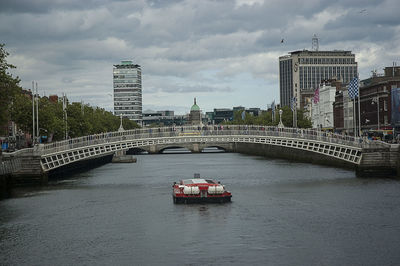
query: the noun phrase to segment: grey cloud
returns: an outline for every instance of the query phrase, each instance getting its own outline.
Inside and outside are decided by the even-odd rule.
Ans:
[[[0,13],[11,13],[9,12],[18,13],[37,13],[41,14],[50,12],[54,10],[76,10],[89,9],[110,4],[113,2],[127,2],[124,0],[84,0],[86,1],[78,0],[34,0],[36,1],[28,0],[2,0],[1,6]]]
[[[106,96],[112,87],[112,65],[124,59],[131,59],[142,66],[144,93],[185,94],[204,92],[212,98],[213,93],[229,93],[233,95],[238,91],[235,78],[244,73],[266,83],[268,87],[278,89],[278,57],[290,51],[311,48],[311,38],[314,33],[320,36],[320,49],[342,49],[365,54],[369,46],[374,47],[368,65],[359,64],[362,73],[367,73],[370,68],[395,60],[399,57],[396,44],[400,40],[398,12],[400,5],[397,0],[378,1],[316,0],[305,1],[275,0],[265,0],[263,4],[237,6],[232,0],[216,1],[180,0],[173,1],[151,0],[126,1],[98,0],[79,1],[45,0],[32,1],[24,0],[3,0],[0,13],[0,42],[6,43],[6,49],[12,49],[11,63],[16,64],[23,84],[29,87],[31,79],[37,79],[50,89],[69,90],[77,98],[84,88],[86,97],[102,104],[108,101]],[[279,42],[284,37],[284,43]],[[365,60],[365,55],[359,55]],[[366,12],[360,13],[365,8]]]
[[[225,86],[221,86],[199,85],[191,85],[179,84],[169,83],[171,84],[166,84],[163,86],[156,86],[146,90],[146,93],[158,93],[162,92],[167,93],[181,93],[185,94],[198,92],[196,93],[199,93],[220,92],[232,92],[233,90],[232,88]]]

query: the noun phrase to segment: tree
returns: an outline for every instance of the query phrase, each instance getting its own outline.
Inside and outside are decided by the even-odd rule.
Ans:
[[[258,116],[254,116],[248,113],[245,113],[243,118],[242,115],[243,110],[239,110],[234,113],[234,118],[232,122],[224,122],[224,124],[234,124],[238,125],[242,124],[251,125],[277,126],[279,122],[279,110],[276,110],[275,117],[275,121],[272,120],[272,111],[263,112]],[[285,127],[293,127],[293,112],[287,105],[281,108],[283,112],[282,115],[282,121]],[[297,110],[297,126],[300,128],[311,128],[311,121],[304,116],[304,110]]]
[[[21,91],[19,84],[20,81],[18,77],[14,78],[7,70],[15,68],[15,66],[11,64],[7,63],[6,59],[9,54],[4,48],[5,44],[0,44],[0,135],[6,135],[7,131],[7,127],[5,127],[10,117],[9,109],[13,101],[13,97],[19,92]]]

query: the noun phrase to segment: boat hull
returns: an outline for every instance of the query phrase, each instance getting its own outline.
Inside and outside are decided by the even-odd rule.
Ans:
[[[189,197],[191,196],[185,197],[178,197],[174,195],[173,196],[173,202],[177,204],[182,204],[201,203],[222,203],[231,202],[231,195],[227,196],[213,197]]]

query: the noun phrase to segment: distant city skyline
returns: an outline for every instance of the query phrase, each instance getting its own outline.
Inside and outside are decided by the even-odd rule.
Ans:
[[[379,71],[395,62],[400,63],[400,21],[397,14],[400,6],[397,0],[377,1],[368,3],[348,1],[268,1],[258,0],[216,1],[179,0],[175,1],[77,1],[53,1],[3,0],[0,12],[0,43],[5,43],[5,48],[9,53],[8,62],[18,67],[12,73],[20,77],[22,88],[30,89],[32,80],[38,81],[40,95],[65,94],[73,101],[81,101],[113,111],[113,86],[112,65],[127,59],[142,67],[143,110],[173,110],[177,114],[189,113],[194,96],[203,112],[210,111],[214,108],[230,108],[241,105],[247,108],[256,107],[264,109],[274,101],[279,103],[279,57],[293,51],[312,48],[311,40],[314,34],[319,36],[319,50],[345,50],[354,52],[361,79],[368,78],[373,70]]]

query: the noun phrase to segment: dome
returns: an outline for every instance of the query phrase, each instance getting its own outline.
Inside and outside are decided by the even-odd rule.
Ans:
[[[191,111],[200,111],[200,107],[196,104],[196,98],[194,98],[194,103],[192,107],[191,106]]]
[[[200,107],[196,104],[195,104],[191,107],[191,111],[200,111]]]

